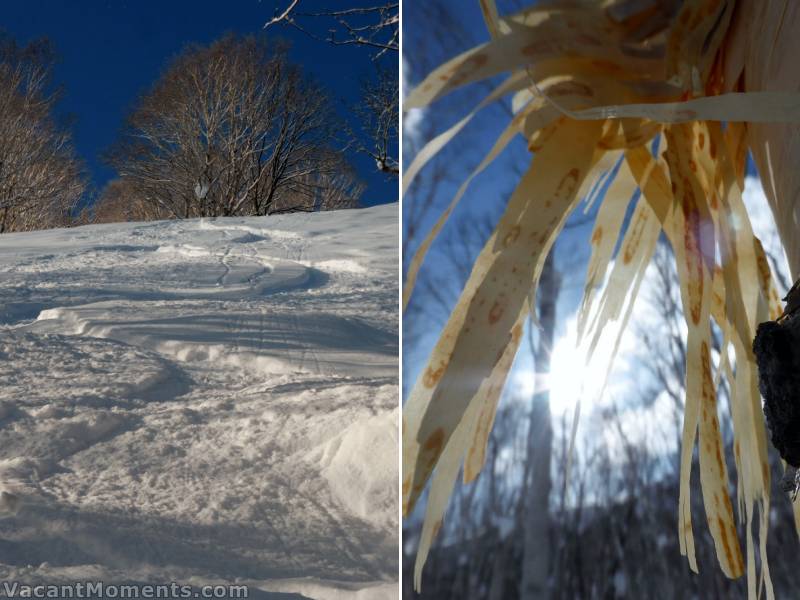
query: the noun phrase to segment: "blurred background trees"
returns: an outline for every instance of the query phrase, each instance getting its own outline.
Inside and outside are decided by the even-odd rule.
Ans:
[[[156,220],[170,218],[170,214],[156,204],[145,201],[127,179],[118,178],[111,181],[104,187],[94,204],[92,212],[93,216],[92,221],[98,223],[106,223]]]
[[[86,182],[81,161],[77,158],[67,129],[58,123],[52,114],[59,94],[51,89],[51,76],[54,54],[50,44],[45,39],[34,41],[25,46],[19,46],[8,36],[0,34],[0,233],[68,225],[86,188]]]
[[[710,535],[696,527],[696,546],[700,574],[691,573],[679,551],[676,525],[683,401],[684,360],[683,327],[678,281],[669,244],[661,241],[635,308],[633,328],[625,336],[610,390],[599,404],[583,404],[574,455],[567,461],[574,406],[564,404],[567,377],[584,378],[577,357],[571,357],[569,333],[556,327],[555,352],[546,353],[548,330],[547,304],[558,309],[559,319],[569,319],[573,309],[568,288],[582,283],[583,275],[563,252],[551,272],[567,293],[541,282],[537,312],[538,326],[531,322],[515,368],[517,374],[506,387],[490,439],[484,471],[473,484],[457,486],[440,534],[425,567],[421,595],[412,591],[413,567],[422,514],[418,511],[403,526],[403,598],[465,599],[686,598],[745,598],[745,580],[729,580],[716,567],[715,549]],[[768,551],[776,597],[791,597],[796,587],[796,555],[800,551],[790,501],[780,488],[783,469],[777,453],[771,451],[772,489]],[[720,419],[730,472],[735,474],[728,390],[722,391]],[[437,250],[439,261],[450,260],[451,250],[475,247],[466,237],[461,245],[451,242],[460,232],[474,236],[476,228],[463,226],[466,216]],[[426,313],[429,323],[444,312],[438,300],[422,287],[419,311]],[[705,515],[700,493],[692,496],[695,520]],[[457,287],[460,275],[440,281],[440,288]],[[695,465],[692,485],[699,485],[699,473]],[[761,210],[767,211],[766,201],[758,191]],[[759,185],[755,178],[748,178],[750,187]],[[787,274],[786,260],[781,257],[780,265]],[[406,357],[419,350],[410,346]],[[415,339],[425,339],[418,330]],[[439,273],[447,267],[439,262]]]

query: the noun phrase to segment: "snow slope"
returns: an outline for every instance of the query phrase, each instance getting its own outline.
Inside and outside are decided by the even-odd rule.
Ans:
[[[236,581],[251,586],[249,598],[397,598],[398,326],[398,206],[393,204],[368,209],[268,217],[103,225],[0,236],[0,580],[55,583],[81,580],[202,585]]]

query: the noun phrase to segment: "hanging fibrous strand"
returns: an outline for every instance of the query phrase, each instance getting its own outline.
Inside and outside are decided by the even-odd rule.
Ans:
[[[431,159],[485,106],[512,94],[513,119],[437,221],[409,264],[403,299],[406,306],[427,251],[471,182],[519,134],[526,138],[532,157],[493,233],[475,261],[467,283],[405,405],[403,420],[403,511],[410,515],[426,486],[430,487],[414,573],[414,586],[420,590],[422,569],[461,469],[465,484],[475,479],[482,468],[499,398],[513,361],[545,260],[568,217],[582,200],[599,203],[590,240],[591,255],[578,318],[579,334],[590,361],[601,337],[611,335],[614,354],[660,235],[664,234],[674,251],[687,330],[684,422],[680,458],[678,541],[691,569],[697,571],[692,525],[690,477],[695,443],[699,449],[700,491],[720,568],[732,579],[746,573],[749,598],[763,590],[773,598],[766,552],[770,481],[767,440],[752,344],[758,323],[779,318],[783,309],[764,251],[754,234],[742,198],[747,150],[747,124],[771,122],[800,123],[800,95],[788,92],[742,92],[742,65],[731,59],[729,29],[738,4],[733,0],[542,2],[513,15],[500,17],[493,0],[480,0],[491,40],[439,66],[406,98],[405,109],[422,107],[465,85],[508,72],[507,78],[469,115],[428,143],[405,171],[404,190]],[[729,387],[737,486],[736,500],[731,499],[716,397],[724,379]],[[724,339],[717,367],[711,361],[712,322],[720,328]],[[752,523],[757,520],[760,572],[757,573]],[[634,201],[629,226],[622,224]]]

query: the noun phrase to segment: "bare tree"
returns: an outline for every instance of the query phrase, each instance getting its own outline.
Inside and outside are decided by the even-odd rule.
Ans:
[[[378,170],[392,176],[399,176],[399,161],[393,155],[397,149],[399,116],[399,82],[396,70],[379,68],[376,79],[364,81],[362,85],[362,103],[354,107],[354,112],[360,117],[362,128],[372,143],[371,147],[367,146],[361,138],[351,133],[353,144],[358,151],[371,157],[374,161]]]
[[[265,215],[287,202],[286,196],[313,198],[317,187],[315,177],[334,176],[341,171],[342,159],[331,148],[337,122],[324,91],[304,77],[297,67],[289,63],[282,48],[268,46],[263,40],[252,37],[239,38],[229,35],[206,47],[192,46],[177,58],[129,117],[126,133],[109,155],[109,161],[143,199],[173,218],[204,216]]]
[[[534,395],[529,419],[528,438],[523,500],[524,504],[521,510],[523,537],[523,563],[528,567],[523,569],[520,584],[520,598],[527,600],[546,600],[551,597],[548,584],[552,551],[549,534],[550,525],[549,502],[551,487],[552,432],[549,387],[542,385],[540,376],[535,382]],[[545,262],[537,296],[539,328],[538,343],[534,346],[532,331],[535,326],[531,321],[528,325],[530,350],[533,356],[536,374],[548,374],[555,335],[556,311],[560,287],[560,275],[554,266],[554,255],[550,254]]]
[[[130,180],[118,178],[109,182],[102,191],[92,207],[93,213],[91,221],[97,223],[105,223],[135,221],[143,221],[163,219],[171,216],[157,205],[146,202],[139,196]]]
[[[335,45],[352,45],[363,46],[373,51],[373,59],[376,63],[388,53],[390,61],[388,66],[377,66],[377,77],[362,84],[361,103],[354,108],[355,114],[359,117],[364,135],[372,142],[371,147],[364,143],[365,138],[350,130],[351,146],[374,160],[378,170],[391,176],[399,176],[399,162],[396,157],[398,136],[399,110],[399,90],[397,56],[399,48],[399,3],[388,3],[366,7],[356,7],[307,13],[300,11],[300,0],[293,0],[284,11],[276,10],[275,15],[264,27],[281,24],[294,28],[313,38]],[[310,25],[316,23],[326,23],[329,27],[325,35],[316,34]]]
[[[299,211],[308,212],[323,210],[333,210],[359,207],[361,196],[365,188],[363,181],[359,180],[352,168],[347,164],[339,153],[333,153],[329,158],[334,168],[324,172],[316,172],[307,174],[302,181],[302,191],[298,193],[290,193],[282,195],[273,208],[272,213],[278,213]]]
[[[58,94],[49,92],[53,54],[50,44],[45,40],[34,41],[22,48],[9,38],[3,36],[0,40],[0,233],[69,225],[74,209],[86,189],[82,165],[75,155],[69,134],[56,124],[51,114]]]
[[[364,191],[365,185],[355,175],[352,171],[344,171],[332,176],[323,176],[323,180],[321,188],[321,193],[320,210],[332,210],[350,208],[358,208],[360,205],[360,198]]]
[[[323,40],[335,45],[357,45],[371,48],[376,51],[375,58],[379,58],[388,51],[398,52],[399,48],[399,2],[391,2],[365,7],[353,7],[312,12],[302,12],[300,8],[301,0],[292,0],[285,10],[277,10],[272,19],[264,25],[264,28],[277,24],[283,24],[294,28],[315,39]],[[322,35],[315,33],[309,25],[311,21],[323,22],[328,25],[327,33]]]

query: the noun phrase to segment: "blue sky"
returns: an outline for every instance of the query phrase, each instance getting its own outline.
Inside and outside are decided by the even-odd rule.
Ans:
[[[116,140],[125,116],[139,97],[160,75],[169,61],[189,43],[208,44],[226,32],[245,34],[262,32],[262,25],[271,18],[276,8],[285,8],[286,0],[241,0],[226,3],[208,0],[97,0],[76,2],[64,0],[3,0],[0,16],[0,27],[21,43],[44,35],[51,39],[59,58],[54,75],[56,83],[65,88],[58,112],[75,118],[72,129],[78,151],[86,162],[94,185],[101,189],[115,172],[100,161],[100,154]],[[342,116],[348,117],[349,108],[359,100],[360,82],[375,73],[370,53],[362,48],[343,46],[332,47],[289,28],[278,27],[268,30],[269,35],[291,41],[290,56],[327,89]],[[352,154],[350,160],[368,187],[363,197],[364,205],[397,201],[397,181],[375,171],[373,159]],[[326,3],[314,0],[304,0],[305,11],[318,10]],[[350,5],[370,4],[364,0],[351,0]]]

